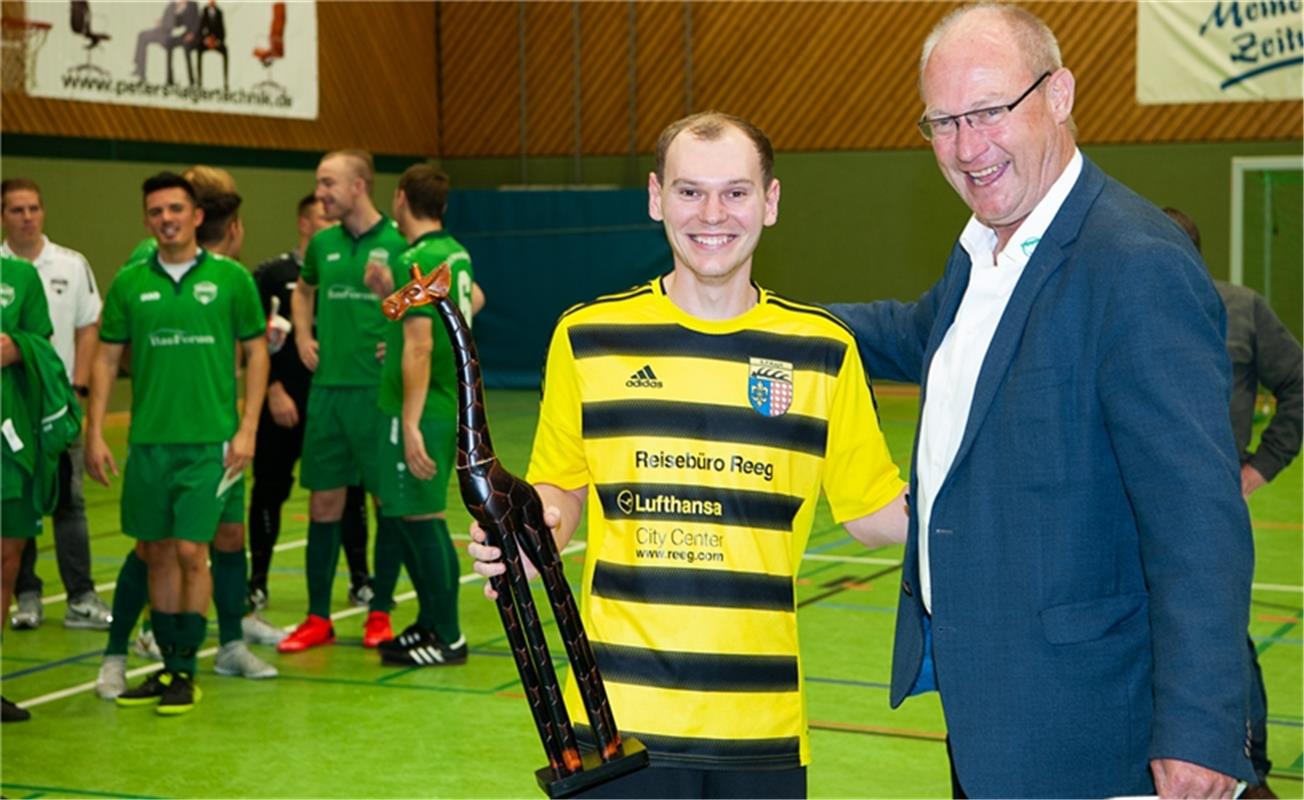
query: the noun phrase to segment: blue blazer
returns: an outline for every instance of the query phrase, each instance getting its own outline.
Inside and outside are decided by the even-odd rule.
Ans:
[[[936,497],[931,516],[932,649],[936,676],[960,782],[969,796],[1079,797],[1154,794],[1149,759],[1176,758],[1249,779],[1244,644],[1253,567],[1252,539],[1229,418],[1230,368],[1225,345],[1225,312],[1208,274],[1186,236],[1153,205],[1085,161],[1081,176],[1037,247],[1009,301],[982,366],[959,452]],[[931,360],[954,318],[968,282],[971,260],[957,242],[940,280],[915,303],[883,302],[832,307],[852,328],[872,377],[920,383],[922,409]],[[912,519],[905,556],[894,647],[891,704],[898,707],[916,683],[924,653],[925,615],[918,589],[917,519]]]

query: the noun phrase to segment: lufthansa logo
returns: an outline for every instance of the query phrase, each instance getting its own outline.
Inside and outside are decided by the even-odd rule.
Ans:
[[[616,501],[618,506],[622,512],[627,515],[633,513],[635,506],[635,500],[633,492],[628,489],[623,489],[617,496]]]

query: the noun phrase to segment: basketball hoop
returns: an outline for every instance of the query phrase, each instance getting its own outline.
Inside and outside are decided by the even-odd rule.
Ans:
[[[4,91],[24,90],[36,87],[36,60],[38,51],[45,41],[51,28],[51,23],[6,16],[0,19],[0,55],[0,77]]]

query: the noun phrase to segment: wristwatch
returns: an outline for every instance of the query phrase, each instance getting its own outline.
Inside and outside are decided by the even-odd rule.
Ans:
[[[73,384],[71,388],[79,397],[86,398],[89,396],[89,388],[85,385]]]

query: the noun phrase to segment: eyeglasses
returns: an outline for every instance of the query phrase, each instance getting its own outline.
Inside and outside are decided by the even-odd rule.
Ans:
[[[1053,73],[1047,70],[1028,89],[1012,102],[1008,104],[978,109],[961,114],[932,118],[923,118],[916,124],[926,140],[944,139],[955,135],[959,127],[959,120],[964,119],[972,129],[984,130],[997,127],[1004,121],[1007,114],[1012,111],[1041,85]]]

